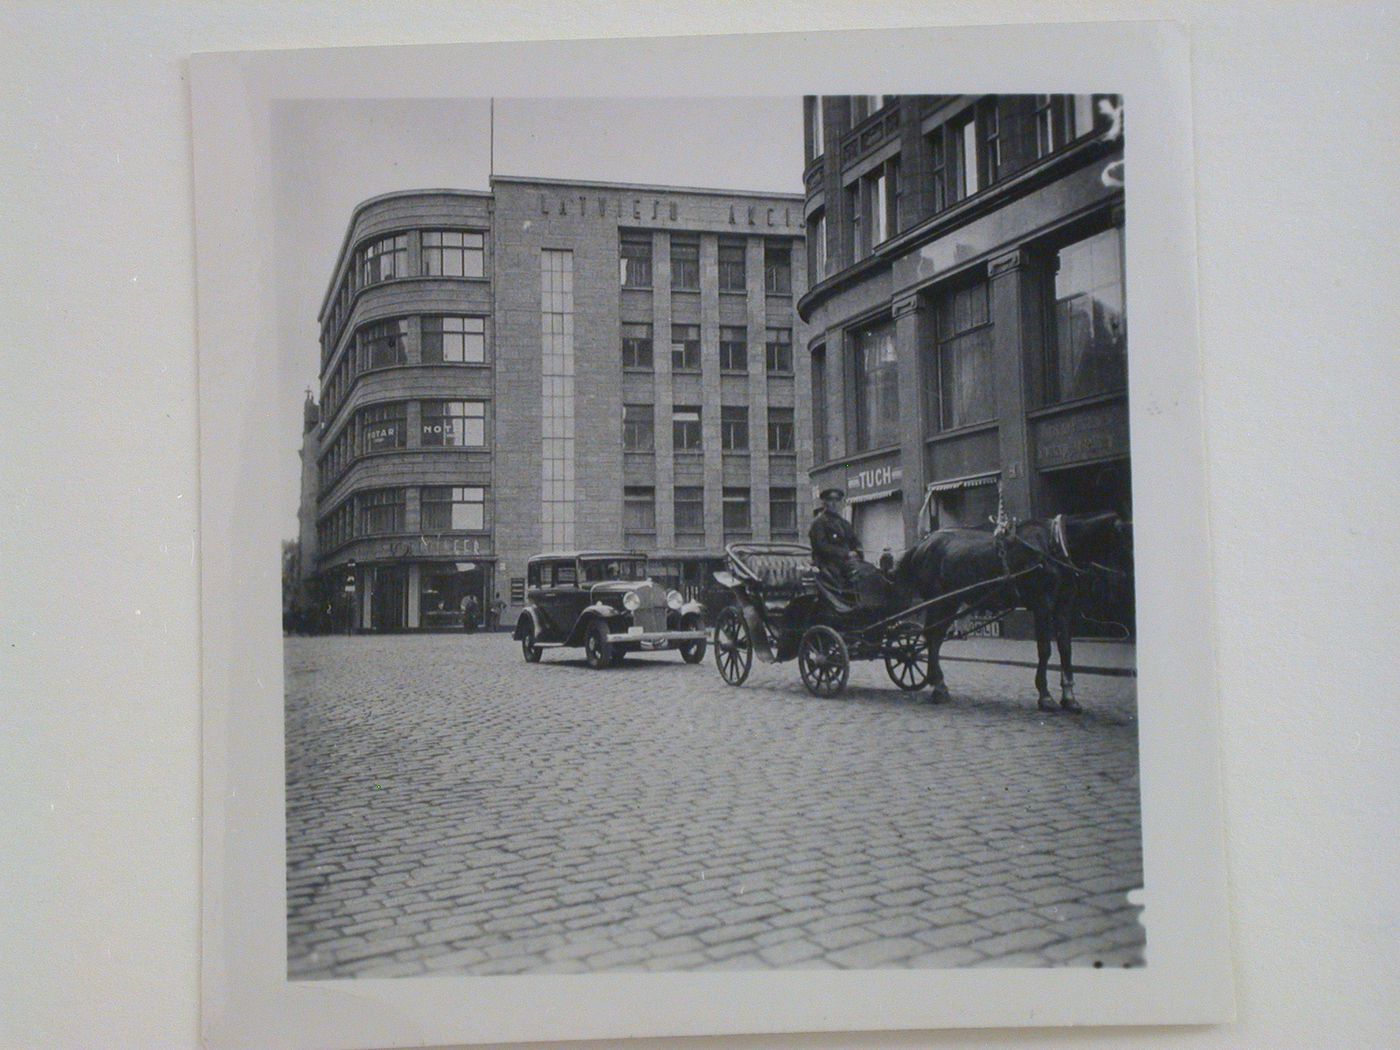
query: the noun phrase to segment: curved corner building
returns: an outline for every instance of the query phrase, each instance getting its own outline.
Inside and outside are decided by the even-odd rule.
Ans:
[[[996,513],[999,490],[1009,514],[1022,518],[1097,509],[1130,513],[1126,333],[1123,256],[1122,107],[1116,95],[1005,95],[1001,96],[833,96],[805,99],[807,161],[804,206],[811,281],[797,308],[808,324],[814,431],[813,488],[835,485],[847,489],[855,527],[868,552],[902,548],[930,527],[982,524]]]

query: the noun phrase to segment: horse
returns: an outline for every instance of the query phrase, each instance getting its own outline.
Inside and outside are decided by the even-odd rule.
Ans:
[[[930,683],[933,703],[951,700],[940,666],[938,654],[950,624],[960,610],[971,606],[996,609],[1027,608],[1034,620],[1038,659],[1035,681],[1041,711],[1058,710],[1046,684],[1052,633],[1060,655],[1061,695],[1058,708],[1075,714],[1083,710],[1074,695],[1071,634],[1086,576],[1097,571],[1130,575],[1131,524],[1112,511],[1088,514],[1064,514],[1051,519],[1030,519],[999,530],[954,528],[931,532],[899,557],[892,575],[897,586],[914,591],[925,602],[962,590],[956,609],[937,602],[925,612],[925,632],[930,658]],[[1127,564],[1127,572],[1113,563]]]

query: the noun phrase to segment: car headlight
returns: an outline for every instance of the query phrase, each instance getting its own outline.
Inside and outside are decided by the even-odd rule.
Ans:
[[[683,596],[677,590],[670,590],[667,594],[667,606],[673,610],[679,610],[683,604]]]
[[[634,591],[628,591],[623,598],[623,604],[626,609],[630,611],[635,611],[641,606],[642,602],[640,595]]]

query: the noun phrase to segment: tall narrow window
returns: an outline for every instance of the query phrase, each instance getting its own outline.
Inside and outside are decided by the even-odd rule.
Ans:
[[[476,317],[440,315],[427,315],[422,320],[422,358],[425,363],[483,363],[485,359],[485,318]]]
[[[771,295],[783,295],[792,294],[791,241],[765,241],[765,291]]]
[[[791,329],[784,327],[768,327],[765,334],[765,347],[766,369],[769,374],[789,374],[793,371],[791,337]]]
[[[694,451],[702,449],[701,409],[697,406],[675,406],[672,414],[673,434],[673,448],[678,451]]]
[[[652,284],[652,239],[650,233],[622,234],[620,249],[620,282],[623,287],[632,288],[650,288]]]
[[[1071,111],[1072,115],[1071,137],[1076,138],[1089,134],[1094,130],[1095,124],[1094,110],[1094,95],[1071,95],[1072,103]]]
[[[1058,127],[1056,97],[1052,95],[1035,95],[1034,120],[1036,136],[1036,157],[1045,157],[1060,147],[1062,136]]]
[[[431,276],[482,277],[484,272],[484,235],[478,232],[460,231],[424,231],[422,238],[422,263],[424,273]]]
[[[674,519],[677,544],[683,546],[699,546],[704,544],[705,528],[702,486],[675,486],[674,491]]]
[[[749,488],[724,487],[722,496],[723,510],[723,526],[726,539],[735,538],[747,538],[751,532],[750,492]]]
[[[973,114],[970,110],[958,123],[959,137],[959,165],[962,185],[960,197],[972,196],[980,190],[981,184],[979,179],[976,122]]]
[[[824,139],[824,109],[822,96],[814,96],[810,100],[807,110],[809,123],[808,138],[810,145],[810,152],[809,157],[813,159],[820,156],[825,152]]]
[[[938,418],[940,428],[946,430],[993,420],[996,415],[996,403],[988,283],[980,283],[944,292],[936,305],[937,406],[930,406],[930,418]]]
[[[982,136],[981,168],[985,175],[986,185],[994,184],[1001,176],[1003,161],[1003,139],[997,98],[993,96],[979,107]]]
[[[899,438],[899,409],[897,371],[893,324],[888,322],[858,328],[852,333],[853,377],[855,390],[856,450],[863,451],[896,443]]]
[[[827,261],[826,224],[824,212],[818,211],[813,214],[807,223],[807,242],[810,282],[815,283],[827,277]]]
[[[651,324],[637,323],[622,323],[622,363],[624,368],[652,370],[653,366],[653,328]]]
[[[420,489],[423,528],[425,532],[464,531],[481,531],[485,529],[485,489],[481,487],[463,487],[433,486]]]
[[[485,434],[485,402],[461,400],[422,401],[422,429],[421,444],[425,446],[484,447],[486,443]]]
[[[575,464],[574,398],[575,362],[573,334],[574,309],[572,251],[543,249],[541,253],[541,312],[542,354],[541,360],[542,496],[542,539],[547,549],[568,549],[574,545],[575,504],[574,498]]]
[[[699,242],[697,238],[674,235],[671,238],[671,288],[677,291],[698,291],[700,287]]]
[[[747,354],[747,329],[743,326],[720,326],[720,366],[722,371],[731,372],[748,372]]]
[[[898,228],[897,205],[899,161],[897,157],[884,162],[874,175],[868,177],[865,183],[867,194],[864,202],[869,214],[873,245],[878,245],[896,233]]]
[[[1065,400],[1119,391],[1126,386],[1127,361],[1122,258],[1123,243],[1120,229],[1112,228],[1061,249],[1057,255],[1054,282],[1053,339],[1048,342],[1051,360],[1048,390],[1051,400]]]
[[[718,282],[720,292],[746,292],[746,266],[745,255],[746,251],[744,242],[720,241],[718,248]]]
[[[672,325],[672,367],[674,371],[699,371],[701,367],[700,346],[700,329],[698,325]]]
[[[648,538],[656,531],[655,488],[648,486],[625,486],[624,491],[623,520],[624,533],[629,537],[628,543]]]
[[[623,406],[623,448],[628,451],[652,451],[654,447],[654,410],[651,404],[630,404]]]
[[[830,458],[830,447],[828,433],[827,389],[826,376],[826,352],[824,347],[816,347],[811,352],[811,376],[813,447],[814,463],[819,464],[827,462]]]
[[[930,162],[930,184],[932,196],[932,205],[934,213],[941,212],[956,200],[952,167],[949,163],[949,154],[946,131],[941,125],[929,136]]]
[[[769,452],[789,453],[795,450],[794,417],[793,407],[770,406],[768,410],[767,433],[768,441]]]
[[[795,539],[798,533],[797,516],[796,489],[792,487],[770,487],[769,500],[770,533],[773,540]]]
[[[864,201],[865,189],[859,181],[846,189],[846,206],[851,232],[852,262],[857,262],[865,258],[870,253],[869,228]]]
[[[749,451],[748,408],[743,406],[721,406],[721,442],[723,451]]]

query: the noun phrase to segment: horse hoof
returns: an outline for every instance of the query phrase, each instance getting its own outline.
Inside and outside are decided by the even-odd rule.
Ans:
[[[1041,711],[1053,713],[1058,711],[1059,709],[1054,700],[1048,696],[1039,697],[1038,706]]]
[[[1066,711],[1072,713],[1080,713],[1084,710],[1081,705],[1074,698],[1070,697],[1062,700],[1060,704],[1061,708]]]
[[[950,693],[945,687],[935,687],[931,692],[929,696],[929,702],[935,704],[943,704],[951,702],[952,698]]]

